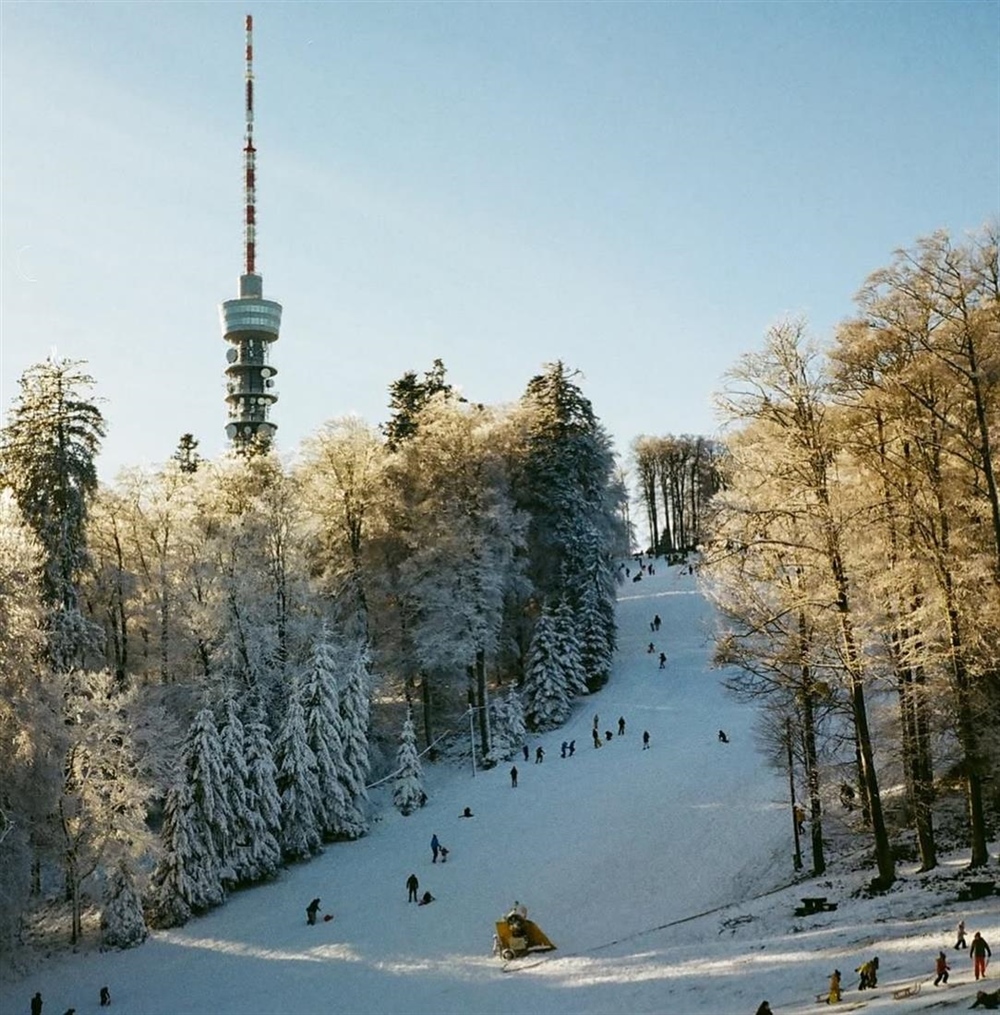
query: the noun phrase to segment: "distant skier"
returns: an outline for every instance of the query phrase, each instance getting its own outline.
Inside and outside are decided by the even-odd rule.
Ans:
[[[726,733],[722,728],[718,732],[718,739],[720,742],[728,744],[730,742],[728,737]]]
[[[618,722],[618,736],[624,735],[626,726],[626,722],[624,717],[619,717]]]
[[[310,903],[306,909],[308,925],[315,925],[316,921],[316,918],[320,908],[320,898],[314,898]]]
[[[659,657],[659,669],[664,669],[666,664],[667,659],[664,652],[660,652]]]
[[[535,763],[538,764],[542,763],[544,759],[544,751],[543,746],[539,745],[536,750],[535,755]]]
[[[969,953],[973,960],[974,973],[975,981],[986,977],[986,968],[988,959],[991,955],[991,951],[988,944],[978,931],[976,931],[970,946]]]
[[[648,730],[643,732],[643,738],[642,736],[643,744],[643,750],[649,749],[650,735]]]
[[[435,832],[432,836],[430,844],[432,852],[432,864],[437,862],[440,849],[440,843],[438,837]]]
[[[947,984],[950,967],[944,952],[939,951],[935,964],[936,977],[933,985],[937,986],[941,983]]]
[[[653,627],[654,631],[659,631],[661,626],[661,619],[658,614],[654,616],[653,622]]]
[[[518,782],[518,770],[515,764],[510,770],[511,788],[517,788]]]
[[[30,1004],[31,1015],[41,1015],[42,1012],[43,1002],[40,992],[37,992],[32,998]]]
[[[408,902],[416,902],[418,898],[419,881],[415,873],[413,873],[406,879],[406,885],[408,893]]]

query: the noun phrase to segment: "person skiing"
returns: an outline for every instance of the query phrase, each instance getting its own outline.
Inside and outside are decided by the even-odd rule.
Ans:
[[[432,852],[432,863],[436,863],[437,861],[440,849],[440,843],[438,837],[435,832],[432,836],[430,844]]]
[[[41,1015],[42,1012],[43,1002],[40,992],[37,992],[32,998],[30,1004],[31,1015]]]
[[[969,953],[973,960],[973,968],[975,981],[986,977],[986,968],[988,959],[991,955],[991,951],[989,946],[985,939],[981,936],[981,932],[976,931],[970,946]]]
[[[320,898],[314,898],[310,903],[306,909],[308,925],[314,925],[316,922],[316,917],[320,907]]]
[[[624,735],[626,726],[626,722],[624,717],[619,717],[618,722],[618,736]]]
[[[659,669],[664,669],[666,664],[666,656],[664,652],[660,652],[659,657]]]
[[[841,999],[841,972],[836,968],[830,978],[827,999],[827,1003],[838,1003]]]
[[[408,892],[408,902],[416,902],[418,898],[419,881],[415,873],[413,873],[406,879],[406,885]]]
[[[643,744],[643,750],[649,749],[650,735],[648,730],[643,732],[643,738],[642,736]]]
[[[510,770],[511,788],[517,788],[518,782],[518,770],[515,764]]]
[[[954,946],[956,950],[965,950],[968,946],[966,940],[964,920],[960,920],[957,926],[957,940],[955,946]]]
[[[937,986],[941,983],[947,984],[948,980],[948,975],[950,967],[943,951],[939,951],[935,966],[936,977],[932,985]]]
[[[538,764],[543,762],[544,756],[544,751],[543,747],[539,745],[536,750],[535,755],[535,763]]]

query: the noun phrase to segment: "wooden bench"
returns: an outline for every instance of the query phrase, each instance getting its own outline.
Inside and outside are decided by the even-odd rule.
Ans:
[[[795,909],[795,916],[808,916],[827,911],[833,911],[837,909],[837,903],[829,903],[826,897],[802,897],[802,906]]]

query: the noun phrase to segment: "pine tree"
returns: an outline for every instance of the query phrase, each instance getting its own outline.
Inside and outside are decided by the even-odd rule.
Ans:
[[[565,597],[560,600],[554,615],[554,633],[557,647],[556,656],[563,670],[565,686],[569,697],[588,693],[587,680],[587,672],[584,667],[582,646],[577,637],[577,631],[580,627],[579,618]]]
[[[359,834],[351,819],[352,808],[342,782],[345,767],[343,742],[345,730],[341,712],[335,670],[336,664],[335,655],[324,628],[314,648],[312,661],[302,689],[302,695],[307,742],[316,760],[316,773],[319,791],[316,817],[323,839],[354,838]]]
[[[243,854],[244,874],[247,880],[260,880],[274,875],[281,865],[281,801],[276,782],[277,773],[267,727],[263,721],[259,703],[253,703],[244,730],[246,781],[246,799],[248,823],[248,840]]]
[[[141,899],[136,889],[133,874],[123,859],[115,867],[109,879],[106,896],[107,900],[101,915],[102,947],[124,949],[132,948],[142,943],[148,935]]]
[[[340,775],[353,811],[352,822],[359,836],[368,830],[368,797],[366,785],[370,774],[371,764],[369,745],[371,672],[367,646],[361,641],[349,650],[340,703],[340,713],[344,723],[343,748],[344,766]]]
[[[524,742],[526,734],[523,709],[520,697],[515,688],[511,685],[505,698],[494,698],[490,704],[492,739],[491,749],[485,756],[485,761],[491,766],[510,759]]]
[[[285,716],[275,744],[276,763],[278,768],[277,785],[281,800],[281,843],[284,856],[290,859],[305,859],[320,850],[320,836],[318,814],[322,811],[316,758],[308,743],[305,718],[298,680],[292,680],[288,686]]]
[[[522,693],[525,705],[525,717],[528,727],[537,730],[551,729],[566,721],[570,711],[570,689],[567,684],[566,671],[560,656],[560,647],[556,619],[548,607],[543,609],[537,620],[530,644]]]
[[[236,875],[231,865],[234,818],[227,797],[227,776],[223,745],[211,708],[203,708],[195,717],[184,750],[184,767],[192,795],[193,817],[200,827],[202,836],[216,865],[219,877],[223,885],[236,882]]]
[[[251,813],[248,792],[249,775],[246,760],[245,730],[239,717],[235,698],[231,693],[225,701],[225,720],[220,734],[222,751],[224,780],[222,793],[231,817],[230,830],[230,864],[236,883],[245,883],[256,880],[257,875],[252,857],[253,849],[254,817]]]
[[[393,803],[403,816],[408,816],[425,804],[427,797],[422,784],[423,773],[416,744],[416,735],[411,713],[409,709],[401,733],[401,744],[397,754],[397,770],[393,791]]]
[[[27,369],[20,379],[20,393],[0,434],[0,484],[11,488],[24,515],[44,547],[43,597],[52,614],[50,656],[57,669],[64,671],[75,665],[93,634],[79,612],[78,578],[86,562],[86,522],[88,501],[97,487],[96,458],[106,425],[95,403],[84,394],[94,380],[80,370],[81,362],[52,358]]]

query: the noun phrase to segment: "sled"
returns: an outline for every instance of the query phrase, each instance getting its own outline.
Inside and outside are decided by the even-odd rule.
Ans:
[[[517,920],[514,927],[506,918],[495,923],[495,949],[503,960],[507,961],[524,956],[531,952],[540,952],[554,950],[556,946],[533,921],[526,919]]]
[[[900,1000],[909,997],[917,996],[920,992],[922,983],[918,981],[910,985],[893,990],[893,999]]]

